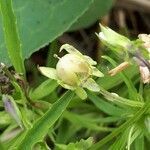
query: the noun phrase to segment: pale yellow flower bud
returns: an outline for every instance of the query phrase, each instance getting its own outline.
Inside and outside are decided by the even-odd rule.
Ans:
[[[98,64],[92,59],[89,56],[83,55],[77,50],[72,46],[68,44],[64,44],[60,49],[60,52],[64,49],[69,53],[60,58],[56,55],[56,56],[59,60],[56,66],[56,69],[47,67],[39,67],[40,72],[47,77],[55,80],[63,87],[67,89],[74,90],[77,95],[82,99],[86,99],[87,96],[86,91],[82,88],[86,88],[92,91],[98,92],[100,90],[99,86],[92,78],[92,76],[103,77],[103,73],[100,72],[94,65]]]
[[[67,54],[61,58],[60,59],[57,64],[56,69],[57,74],[58,78],[64,82],[64,83],[69,85],[76,86],[85,79],[88,78],[90,72],[90,68],[87,62],[80,57],[74,54]]]

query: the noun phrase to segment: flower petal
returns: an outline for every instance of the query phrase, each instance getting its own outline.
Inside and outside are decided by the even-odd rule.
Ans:
[[[83,56],[77,49],[72,46],[68,44],[65,44],[61,46],[60,51],[61,52],[64,48],[68,53],[72,54],[75,54],[81,56]]]
[[[99,77],[103,77],[105,75],[95,67],[92,67],[92,75]]]
[[[60,84],[63,88],[71,90],[75,90],[75,87],[69,85],[62,82],[63,81],[58,80],[58,82],[57,80],[58,84]]]
[[[39,71],[45,76],[52,79],[57,80],[57,78],[56,69],[48,67],[38,67]]]
[[[93,59],[86,55],[84,55],[84,57],[89,64],[92,65],[96,65],[97,63],[97,62],[93,60]]]
[[[83,88],[79,87],[77,89],[76,87],[75,93],[83,100],[87,98],[87,94],[85,90]]]
[[[84,87],[90,90],[95,92],[99,92],[100,90],[99,86],[92,78],[90,78],[88,79],[87,80],[83,85],[83,87]]]

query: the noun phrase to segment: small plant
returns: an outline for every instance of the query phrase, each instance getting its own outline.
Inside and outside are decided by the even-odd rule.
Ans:
[[[67,53],[60,58],[58,53],[53,51],[55,60],[57,66],[37,66],[38,70],[42,75],[42,82],[32,88],[26,78],[26,70],[24,66],[23,55],[24,48],[21,42],[17,21],[11,0],[0,0],[0,8],[2,16],[4,36],[8,54],[14,69],[10,68],[1,61],[0,68],[0,127],[1,131],[0,138],[0,149],[16,150],[46,150],[50,149],[71,150],[90,150],[109,149],[114,150],[129,149],[138,150],[149,150],[150,140],[150,85],[150,35],[144,34],[140,34],[136,40],[131,40],[124,36],[119,34],[107,27],[100,25],[102,31],[96,35],[108,49],[108,55],[102,56],[103,61],[97,64],[92,58],[79,52],[76,48],[68,44],[61,45],[60,52],[66,49]],[[58,7],[72,4],[66,1],[59,4],[54,4]],[[84,13],[78,8],[78,15]],[[95,3],[88,0],[87,5]],[[35,46],[31,41],[32,51]],[[107,66],[112,69],[107,70]],[[74,14],[70,20],[75,17]],[[44,76],[48,77],[43,79]],[[27,3],[33,3],[31,1]],[[55,11],[54,7],[52,10]]]

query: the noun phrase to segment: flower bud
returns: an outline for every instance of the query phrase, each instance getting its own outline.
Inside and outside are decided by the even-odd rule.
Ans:
[[[130,43],[130,40],[124,36],[121,35],[117,33],[111,29],[107,27],[105,27],[101,25],[100,24],[101,30],[101,31],[98,35],[98,36],[102,41],[106,42],[111,45],[114,46],[118,46],[126,48]]]
[[[150,33],[149,35],[147,34],[140,34],[138,35],[139,39],[143,41],[143,45],[147,50],[149,53],[150,56]]]
[[[76,86],[85,79],[88,78],[90,72],[90,68],[86,61],[84,60],[80,57],[74,54],[67,54],[61,58],[60,59],[57,64],[56,69],[57,74],[58,78],[64,82],[64,83],[72,86]]]
[[[2,95],[2,99],[4,104],[5,109],[9,114],[17,123],[22,129],[23,127],[22,120],[21,117],[22,119],[21,113],[18,107],[17,106],[16,102],[14,101],[13,97],[12,97],[8,95]]]
[[[62,58],[57,57],[59,58],[59,60],[56,66],[56,69],[47,67],[39,67],[40,72],[47,77],[55,80],[63,87],[67,89],[74,90],[77,95],[82,99],[84,99],[88,96],[87,95],[83,88],[86,88],[92,91],[98,92],[100,89],[99,90],[99,86],[92,78],[92,76],[103,77],[103,73],[100,72],[94,65],[98,64],[92,59],[89,56],[83,55],[77,50],[72,46],[68,44],[64,44],[60,49],[61,52],[64,48],[69,54],[64,55]]]

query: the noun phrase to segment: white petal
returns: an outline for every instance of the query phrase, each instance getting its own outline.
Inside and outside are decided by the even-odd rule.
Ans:
[[[84,57],[89,64],[92,65],[96,65],[98,63],[95,61],[90,57],[86,55],[84,55]]]
[[[61,46],[60,51],[61,52],[64,48],[68,53],[72,54],[75,54],[81,56],[83,56],[77,49],[72,46],[68,44],[65,44]]]
[[[84,87],[90,90],[95,92],[99,92],[100,90],[99,86],[92,78],[90,78],[88,79],[87,80],[83,85],[83,87]]]
[[[52,79],[57,80],[57,78],[56,69],[48,67],[38,67],[39,71],[45,76]]]
[[[100,32],[98,35],[99,38],[105,41],[106,41],[106,37],[104,36],[103,32]]]
[[[99,77],[103,77],[105,75],[103,73],[99,71],[96,67],[92,67],[92,75]]]
[[[57,81],[59,85],[60,84],[63,88],[71,90],[75,90],[75,87],[65,84],[61,81],[59,81],[61,80]]]

